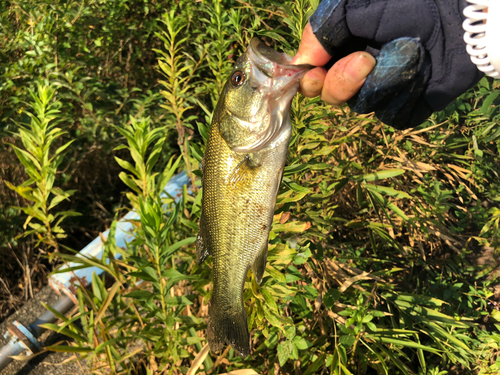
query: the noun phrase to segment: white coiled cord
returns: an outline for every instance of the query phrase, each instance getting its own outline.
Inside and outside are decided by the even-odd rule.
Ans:
[[[500,10],[500,0],[466,0],[471,4],[464,9],[463,13],[466,19],[463,23],[463,29],[465,30],[464,39],[467,45],[467,51],[470,56],[473,63],[477,66],[479,70],[492,77],[500,78],[500,42],[498,39],[500,36],[498,33],[500,29],[498,25],[500,21],[497,14],[496,22],[488,22],[488,19],[492,20],[492,13],[498,13]]]

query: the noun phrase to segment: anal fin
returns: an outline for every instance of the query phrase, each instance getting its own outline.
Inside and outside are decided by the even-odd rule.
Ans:
[[[261,250],[260,250],[254,263],[251,267],[253,273],[254,273],[257,283],[260,284],[262,280],[264,272],[265,272],[267,261],[268,248],[268,244],[267,241]]]

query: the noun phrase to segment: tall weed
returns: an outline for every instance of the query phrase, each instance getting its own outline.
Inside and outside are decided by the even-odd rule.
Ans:
[[[63,190],[58,187],[54,186],[57,170],[63,159],[66,151],[73,141],[67,142],[54,149],[60,139],[66,132],[57,126],[63,119],[60,112],[61,102],[54,100],[55,89],[46,83],[38,83],[36,92],[29,91],[33,101],[27,105],[35,112],[24,111],[31,119],[30,124],[19,124],[19,134],[24,148],[15,145],[11,145],[29,177],[29,179],[19,186],[14,186],[11,182],[6,182],[7,186],[29,202],[27,207],[16,207],[23,211],[27,216],[24,226],[24,237],[35,234],[37,238],[36,246],[42,243],[46,245],[48,249],[59,250],[58,240],[66,237],[61,224],[67,217],[80,215],[74,211],[60,211],[56,212],[55,208],[64,200],[66,200],[75,193],[75,190]],[[32,228],[26,231],[27,227]]]

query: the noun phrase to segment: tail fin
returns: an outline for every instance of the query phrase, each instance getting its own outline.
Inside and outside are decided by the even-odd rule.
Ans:
[[[245,310],[243,306],[224,311],[212,300],[209,306],[209,315],[207,331],[207,336],[211,351],[214,352],[221,350],[226,344],[232,346],[243,357],[250,355],[250,336],[248,330],[246,314]]]

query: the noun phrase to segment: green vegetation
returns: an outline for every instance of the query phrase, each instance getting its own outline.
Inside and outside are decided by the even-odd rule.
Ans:
[[[108,240],[104,260],[78,259],[83,265],[98,265],[109,275],[110,285],[95,277],[90,290],[79,289],[79,311],[48,328],[65,333],[72,341],[48,349],[74,352],[78,358],[88,360],[95,373],[209,374],[249,368],[264,374],[496,374],[500,372],[500,332],[499,293],[493,273],[500,239],[500,92],[498,83],[487,79],[419,127],[399,133],[370,116],[353,114],[347,107],[333,110],[318,100],[296,96],[292,108],[293,136],[270,238],[268,265],[261,285],[249,274],[244,295],[254,351],[252,357],[241,358],[231,349],[203,357],[211,268],[210,260],[198,267],[194,247],[200,213],[201,193],[199,168],[213,108],[232,65],[254,35],[263,38],[275,48],[293,55],[305,24],[319,2],[300,0],[283,2],[226,0],[184,1],[161,3],[151,0],[120,0],[42,1],[25,0],[0,3],[0,164],[0,252],[24,265],[17,270],[0,265],[2,309],[5,313],[18,299],[28,297],[45,276],[33,280],[33,269],[51,270],[55,263],[39,256],[48,253],[66,261],[77,261],[65,248],[79,249],[107,225],[113,234],[121,207],[138,211],[134,242],[124,251]],[[180,203],[160,198],[159,192],[172,175],[183,169],[194,182],[192,195],[185,189]],[[483,254],[489,261],[480,267],[475,260]],[[21,287],[8,287],[22,279]]]

